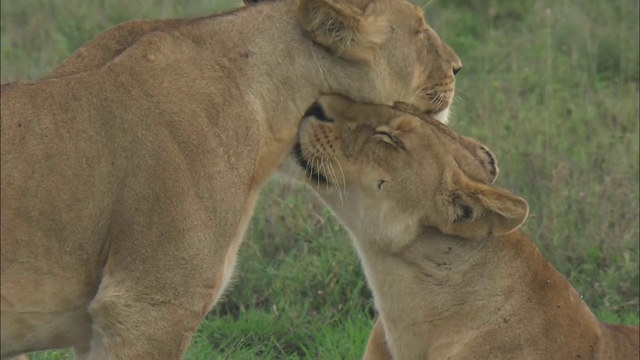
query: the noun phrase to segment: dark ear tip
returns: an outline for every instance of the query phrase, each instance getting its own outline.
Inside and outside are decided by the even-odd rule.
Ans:
[[[487,147],[483,145],[481,148],[484,152],[487,157],[488,163],[490,170],[489,170],[491,175],[497,177],[498,173],[498,168],[496,159],[494,155]]]

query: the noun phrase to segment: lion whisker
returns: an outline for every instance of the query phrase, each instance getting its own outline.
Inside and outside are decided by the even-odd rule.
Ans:
[[[335,184],[338,195],[342,204],[344,203],[343,193],[342,193],[339,182],[338,181],[336,173],[332,163],[328,161],[328,170],[330,171],[332,179],[332,182]]]
[[[336,164],[337,164],[341,174],[343,186],[344,189],[343,190],[344,194],[346,194],[346,179],[342,166],[339,161],[335,155],[333,155]],[[336,181],[338,188],[339,190],[340,188],[338,182]],[[342,205],[344,205],[344,203],[342,200]],[[343,201],[342,197],[341,198]]]

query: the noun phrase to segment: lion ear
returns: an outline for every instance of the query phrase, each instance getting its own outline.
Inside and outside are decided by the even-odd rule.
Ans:
[[[363,11],[346,1],[342,0],[300,0],[297,11],[298,19],[304,29],[308,32],[315,42],[327,48],[338,55],[349,60],[362,61],[371,60],[374,49],[387,39],[389,28],[385,18],[377,13],[373,5],[368,5]]]
[[[442,187],[438,195],[437,204],[440,220],[439,229],[445,233],[466,238],[480,238],[490,235],[503,235],[518,229],[527,218],[529,209],[528,204],[524,199],[502,189],[491,187],[467,178],[458,168],[454,170],[446,170],[443,176]]]

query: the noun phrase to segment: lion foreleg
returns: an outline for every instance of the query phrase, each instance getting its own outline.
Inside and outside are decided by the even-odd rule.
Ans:
[[[388,348],[387,343],[386,337],[382,320],[378,318],[372,329],[364,355],[362,360],[393,360],[392,356]]]

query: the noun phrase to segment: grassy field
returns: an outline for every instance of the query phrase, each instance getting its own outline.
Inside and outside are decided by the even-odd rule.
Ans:
[[[551,263],[574,285],[601,320],[638,325],[639,281],[639,72],[639,6],[637,0],[544,0],[540,1],[482,0],[476,1],[452,0],[437,2],[427,9],[427,20],[458,53],[465,65],[459,77],[453,127],[488,144],[498,157],[502,169],[498,184],[526,198],[531,206],[531,215],[525,227]],[[189,350],[187,359],[355,359],[361,356],[375,312],[355,254],[344,230],[308,191],[273,181],[265,188],[241,253],[235,284],[201,326]],[[89,39],[113,24],[135,18],[179,17],[206,14],[236,4],[207,0],[170,1],[166,0],[129,1],[125,0],[25,0],[1,2],[1,81],[37,79]],[[33,354],[32,359],[68,359],[68,351]]]

